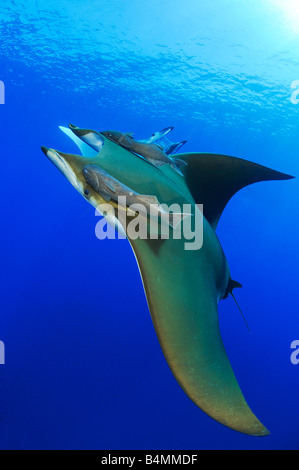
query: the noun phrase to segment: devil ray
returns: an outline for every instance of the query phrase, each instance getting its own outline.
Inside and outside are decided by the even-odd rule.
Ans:
[[[105,202],[97,186],[86,180],[83,169],[89,165],[99,168],[136,194],[149,195],[166,204],[190,204],[194,215],[198,209],[196,203],[204,205],[203,230],[203,244],[201,249],[196,251],[184,251],[184,240],[171,238],[167,240],[129,240],[136,257],[153,323],[162,349],[169,366],[181,387],[195,404],[215,420],[237,431],[254,436],[265,436],[270,433],[250,409],[240,389],[223,344],[220,332],[218,314],[218,302],[226,297],[238,284],[233,282],[227,260],[215,231],[220,217],[227,203],[234,194],[247,185],[261,181],[290,179],[290,176],[242,159],[227,156],[196,153],[178,154],[179,161],[184,162],[178,167],[163,157],[163,166],[147,160],[149,148],[139,147],[139,155],[100,133],[87,129],[70,126],[70,130],[62,129],[71,136],[81,150],[82,156],[63,153],[43,147],[43,151],[85,199],[95,207]]]

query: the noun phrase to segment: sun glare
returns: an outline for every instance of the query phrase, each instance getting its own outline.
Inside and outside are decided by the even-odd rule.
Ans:
[[[271,3],[275,6],[279,8],[283,14],[288,24],[288,25],[294,32],[299,33],[299,0],[271,0]]]

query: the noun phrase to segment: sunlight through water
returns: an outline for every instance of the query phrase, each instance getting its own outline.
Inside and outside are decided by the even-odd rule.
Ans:
[[[285,19],[287,23],[287,28],[291,28],[292,32],[296,33],[297,35],[299,32],[299,4],[298,0],[271,0],[274,6],[279,8],[282,12]]]

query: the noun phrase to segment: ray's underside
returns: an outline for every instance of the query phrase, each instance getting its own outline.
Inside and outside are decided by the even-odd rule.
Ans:
[[[184,240],[130,240],[140,271],[153,323],[162,349],[169,366],[180,385],[193,402],[210,416],[221,423],[237,431],[256,436],[264,436],[269,433],[252,412],[245,400],[236,379],[222,341],[219,326],[217,303],[223,297],[230,279],[230,274],[226,259],[215,231],[220,216],[229,199],[241,188],[254,182],[272,179],[286,179],[290,177],[253,163],[220,155],[194,154],[177,154],[187,163],[183,177],[167,165],[159,169],[102,136],[104,144],[98,154],[90,153],[74,158],[61,154],[71,167],[79,181],[82,176],[82,168],[87,164],[96,165],[140,194],[151,194],[167,204],[178,203],[190,203],[196,212],[195,203],[204,203],[203,246],[199,251],[189,251],[184,249]],[[72,125],[71,129],[76,135],[74,140],[84,154],[86,141],[97,142],[89,130],[81,130]],[[84,147],[79,143],[78,138],[84,141]]]

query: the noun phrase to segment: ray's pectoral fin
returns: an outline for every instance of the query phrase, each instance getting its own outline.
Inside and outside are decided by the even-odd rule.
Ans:
[[[146,240],[131,241],[139,265],[152,318],[159,341],[166,359],[173,373],[181,387],[194,403],[210,416],[219,422],[239,432],[256,436],[264,436],[270,433],[261,423],[250,409],[239,387],[222,341],[219,326],[216,292],[206,275],[206,271],[198,267],[197,260],[183,250],[176,250],[175,259],[173,253],[173,242],[167,239],[155,254]],[[174,262],[180,266],[180,270],[173,269]],[[171,296],[165,296],[165,292],[170,292]]]
[[[184,170],[184,175],[190,191],[196,203],[203,204],[205,217],[215,230],[218,222],[223,211],[228,202],[236,192],[249,185],[257,182],[275,180],[286,180],[294,178],[292,176],[279,172],[258,164],[245,160],[239,158],[222,155],[198,153],[191,153],[187,154],[179,154],[179,158],[185,161],[188,165]]]

